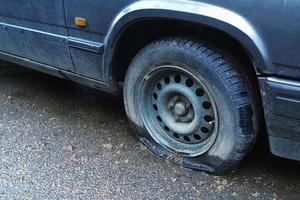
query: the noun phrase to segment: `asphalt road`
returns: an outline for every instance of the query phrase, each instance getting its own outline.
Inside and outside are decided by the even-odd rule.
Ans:
[[[148,199],[272,199],[300,199],[300,162],[291,161],[274,157],[262,145],[258,145],[254,150],[235,172],[223,177],[210,176],[203,173],[185,169],[154,156],[136,141],[128,124],[121,100],[115,97],[60,79],[2,62],[0,66],[0,199]]]

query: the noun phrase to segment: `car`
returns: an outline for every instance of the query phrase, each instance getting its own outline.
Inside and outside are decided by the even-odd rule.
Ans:
[[[287,1],[252,0],[245,1],[223,0],[53,0],[1,0],[0,15],[0,58],[27,67],[116,95],[123,95],[126,112],[137,139],[155,154],[185,167],[217,175],[225,174],[236,168],[255,144],[258,134],[266,134],[271,152],[277,156],[295,160],[300,160],[300,17],[300,1],[293,0]]]

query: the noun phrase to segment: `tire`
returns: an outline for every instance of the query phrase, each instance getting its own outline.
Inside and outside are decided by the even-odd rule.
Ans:
[[[124,85],[124,98],[126,113],[138,139],[154,153],[179,165],[189,168],[204,171],[211,174],[218,175],[224,174],[234,169],[249,151],[255,142],[257,133],[257,102],[253,84],[245,74],[240,63],[230,56],[227,52],[202,42],[178,38],[168,38],[153,42],[142,49],[134,58],[127,72]],[[176,81],[176,76],[181,78]]]

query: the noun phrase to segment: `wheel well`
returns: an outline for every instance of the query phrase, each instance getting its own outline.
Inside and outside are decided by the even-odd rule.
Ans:
[[[263,113],[263,108],[257,74],[260,73],[259,69],[255,68],[254,63],[250,54],[243,46],[241,43],[231,36],[215,28],[184,21],[177,21],[153,19],[151,20],[145,20],[132,24],[124,30],[116,42],[115,50],[113,54],[112,66],[113,79],[122,85],[128,68],[133,58],[141,49],[152,41],[167,37],[185,37],[202,41],[207,41],[224,50],[240,62],[244,72],[251,83],[255,98],[257,101],[254,106],[257,120],[255,120],[257,131],[259,133],[265,131],[265,121]]]
[[[123,82],[128,68],[132,59],[144,46],[153,41],[165,37],[186,37],[204,40],[208,40],[226,50],[234,56],[245,63],[245,70],[249,76],[256,79],[256,70],[252,62],[252,58],[241,44],[235,39],[229,35],[215,28],[184,21],[180,21],[155,19],[150,20],[144,20],[136,22],[128,26],[121,34],[117,41],[114,53],[113,55],[112,66],[113,79],[118,82]]]

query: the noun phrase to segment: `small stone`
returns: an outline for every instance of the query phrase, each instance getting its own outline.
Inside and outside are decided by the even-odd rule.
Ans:
[[[103,144],[103,147],[110,150],[112,149],[112,144],[108,143],[107,144]]]

